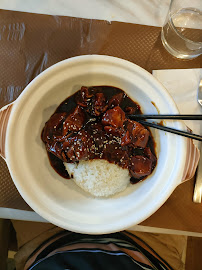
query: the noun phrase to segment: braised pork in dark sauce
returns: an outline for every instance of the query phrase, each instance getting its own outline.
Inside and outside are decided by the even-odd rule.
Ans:
[[[141,109],[139,105],[128,97],[124,91],[118,88],[110,86],[83,87],[80,90],[62,102],[58,107],[55,112],[46,123],[41,134],[42,139],[45,144],[52,167],[62,176],[66,178],[71,178],[65,169],[63,162],[73,163],[77,163],[82,160],[104,159],[121,167],[129,170],[132,184],[144,179],[151,174],[156,165],[157,161],[155,153],[155,143],[149,129],[139,123],[128,118],[129,114],[141,114]]]

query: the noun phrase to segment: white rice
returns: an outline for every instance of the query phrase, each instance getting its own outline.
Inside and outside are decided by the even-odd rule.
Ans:
[[[82,161],[77,164],[68,163],[64,163],[66,169],[70,175],[73,175],[73,179],[75,183],[85,191],[97,197],[107,197],[114,194],[124,190],[130,182],[130,177],[128,169],[123,169],[117,165],[112,164],[105,160],[97,159],[99,160]]]

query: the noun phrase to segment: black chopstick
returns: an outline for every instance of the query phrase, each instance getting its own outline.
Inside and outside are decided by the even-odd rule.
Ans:
[[[147,115],[141,114],[143,115],[130,115],[128,116],[129,118],[134,120],[149,119],[165,119],[169,120],[167,119],[173,120],[171,119],[176,120],[202,120],[202,116],[201,114],[199,115],[186,115],[182,114],[172,115]]]
[[[168,132],[172,133],[186,137],[197,140],[202,141],[202,136],[179,130],[178,130],[164,126],[159,125],[154,123],[149,122],[140,120],[137,121],[143,125],[151,127],[162,130]]]

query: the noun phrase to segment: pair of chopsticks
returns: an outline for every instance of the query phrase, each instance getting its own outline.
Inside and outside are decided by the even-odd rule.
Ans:
[[[129,115],[129,118],[137,121],[143,125],[147,126],[161,130],[179,135],[193,139],[197,140],[202,141],[202,136],[195,134],[190,133],[185,131],[178,130],[164,126],[155,123],[148,122],[143,120],[148,119],[154,119],[173,120],[202,120],[202,115]]]

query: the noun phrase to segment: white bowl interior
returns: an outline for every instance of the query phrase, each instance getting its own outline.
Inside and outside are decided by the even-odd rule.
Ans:
[[[13,179],[20,193],[33,209],[46,219],[59,226],[70,230],[85,233],[107,233],[121,230],[138,223],[145,219],[160,207],[178,184],[182,176],[185,153],[185,139],[175,135],[151,129],[157,145],[156,149],[158,158],[157,166],[151,175],[144,181],[134,185],[130,184],[126,190],[109,198],[95,198],[83,191],[71,180],[67,180],[58,175],[50,165],[45,148],[40,136],[43,126],[61,102],[83,86],[102,85],[109,85],[118,87],[124,90],[133,100],[138,102],[141,106],[143,113],[158,113],[156,107],[150,102],[155,102],[160,113],[178,113],[175,104],[160,84],[148,73],[135,65],[123,60],[105,56],[84,56],[64,61],[50,68],[34,80],[25,90],[15,104],[10,118],[6,144],[6,159]],[[169,126],[183,129],[182,123],[170,121]]]

